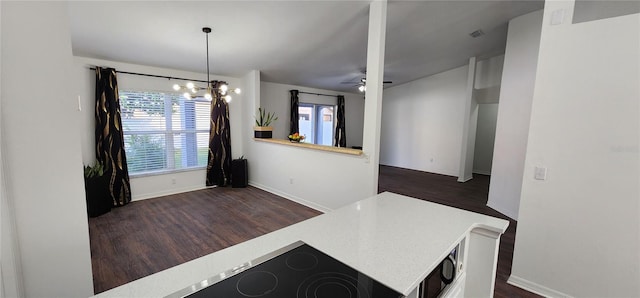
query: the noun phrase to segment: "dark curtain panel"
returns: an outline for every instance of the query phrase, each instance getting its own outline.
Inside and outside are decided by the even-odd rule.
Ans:
[[[109,187],[110,195],[113,201],[113,206],[123,206],[131,201],[130,183],[129,178],[124,147],[124,143],[117,83],[116,78],[116,70],[112,68],[104,68],[96,67],[96,93],[95,118],[96,122],[95,131],[96,153],[96,160],[104,165],[106,169],[104,174],[109,181]]]
[[[346,141],[345,118],[345,101],[344,96],[338,94],[337,99],[337,112],[336,119],[335,142],[335,147],[346,147]]]
[[[227,103],[219,92],[219,87],[227,82],[215,81],[211,81],[212,95],[209,142],[208,158],[206,180],[206,186],[225,186],[230,184],[231,172],[231,142],[229,115],[229,111]]]
[[[299,105],[299,100],[298,96],[299,92],[298,90],[290,90],[291,105],[290,114],[290,134],[295,134],[293,133],[299,132],[299,113],[298,109]]]

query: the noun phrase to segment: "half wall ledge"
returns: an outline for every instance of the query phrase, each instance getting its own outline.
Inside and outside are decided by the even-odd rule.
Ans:
[[[288,140],[278,139],[274,139],[254,138],[254,141],[271,143],[284,145],[289,146],[300,147],[309,149],[339,153],[359,156],[363,154],[363,151],[358,149],[353,149],[349,148],[321,145],[306,143],[300,143],[292,142]]]

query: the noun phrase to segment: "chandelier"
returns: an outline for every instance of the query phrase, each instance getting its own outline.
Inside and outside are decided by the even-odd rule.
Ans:
[[[176,91],[183,91],[183,96],[187,99],[191,99],[195,97],[203,97],[207,100],[211,101],[213,97],[212,96],[211,84],[209,68],[209,45],[208,36],[212,29],[208,27],[203,27],[202,30],[206,35],[206,52],[207,74],[207,87],[196,86],[194,82],[188,82],[184,85],[174,84],[172,88]],[[220,95],[222,95],[226,102],[230,102],[232,99],[230,93],[241,94],[241,88],[230,89],[226,84],[222,84],[219,88]],[[204,91],[203,94],[200,92]]]

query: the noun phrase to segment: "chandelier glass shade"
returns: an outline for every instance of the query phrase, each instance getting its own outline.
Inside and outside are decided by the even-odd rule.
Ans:
[[[177,84],[172,85],[175,91],[180,91],[186,99],[192,99],[198,97],[203,97],[207,100],[211,101],[213,98],[212,94],[211,85],[212,81],[210,80],[209,63],[209,45],[208,36],[212,29],[208,27],[203,27],[202,30],[206,35],[206,52],[207,74],[207,86],[205,87],[198,86],[192,82],[187,82],[183,85]],[[224,98],[226,102],[230,102],[232,99],[231,93],[240,94],[242,89],[238,88],[231,89],[227,84],[221,84],[217,91]]]
[[[212,90],[210,90],[210,87],[203,87],[195,85],[195,83],[191,82],[187,82],[183,85],[175,84],[173,86],[173,90],[182,92],[183,96],[188,99],[192,99],[196,97],[203,97],[208,100],[212,100]],[[228,103],[233,99],[230,93],[241,94],[241,88],[235,88],[230,91],[228,85],[224,84],[218,88],[219,92]]]

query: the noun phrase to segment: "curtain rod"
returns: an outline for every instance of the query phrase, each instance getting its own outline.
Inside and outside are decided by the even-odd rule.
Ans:
[[[304,94],[316,95],[321,96],[337,97],[340,95],[333,95],[325,94],[315,93],[299,91],[299,93]]]
[[[158,75],[140,73],[132,72],[120,71],[116,70],[116,73],[120,73],[134,75],[152,77],[161,78],[165,78],[170,80],[172,79],[189,81],[207,83],[207,81],[203,80],[198,80],[183,78],[178,77],[174,77]],[[91,70],[95,70],[97,68],[93,67],[88,68]]]

